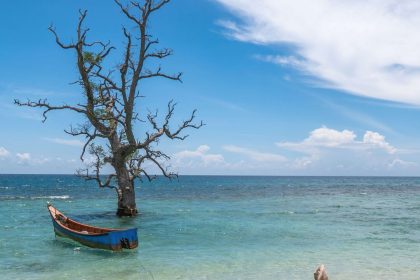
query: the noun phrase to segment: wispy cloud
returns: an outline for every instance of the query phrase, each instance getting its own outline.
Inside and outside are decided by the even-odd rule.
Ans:
[[[255,55],[255,58],[262,61],[269,62],[277,64],[284,66],[290,66],[299,70],[304,71],[306,68],[306,62],[302,59],[300,59],[294,56],[290,56],[272,55]]]
[[[42,138],[45,140],[54,143],[64,145],[80,147],[84,145],[84,143],[79,140],[74,139],[70,139],[54,138]]]
[[[372,98],[420,105],[420,53],[418,49],[420,42],[418,31],[420,27],[420,3],[416,0],[351,1],[309,0],[288,1],[268,0],[258,1],[258,9],[254,0],[217,0],[234,14],[239,21],[218,21],[229,31],[229,36],[237,40],[265,45],[279,45],[286,44],[295,46],[293,54],[268,56],[263,59],[279,64],[296,68],[322,81],[322,86],[339,89],[347,92]]]
[[[43,98],[54,95],[55,96],[56,96],[62,93],[58,92],[52,90],[40,88],[35,87],[27,86],[16,85],[8,83],[4,83],[0,82],[0,96],[7,96],[13,99],[14,98],[18,98],[22,97],[25,98],[30,97],[39,98]]]
[[[42,115],[40,111],[34,110],[31,108],[27,108],[19,107],[15,105],[12,104],[11,100],[10,103],[6,103],[0,104],[0,115],[6,116],[11,117],[9,116],[14,116],[19,118],[38,121],[42,121],[43,120]]]
[[[4,158],[9,156],[10,154],[10,152],[3,147],[0,147],[0,158]]]
[[[391,169],[401,167],[417,167],[418,165],[418,163],[410,161],[405,161],[398,158],[396,159],[394,159],[390,164],[389,162],[388,167]]]
[[[282,155],[274,153],[267,153],[247,148],[237,146],[233,145],[228,145],[223,147],[223,149],[229,152],[235,153],[238,154],[243,155],[252,159],[253,160],[260,162],[284,162],[288,160]]]
[[[18,106],[14,104],[14,99],[19,99],[25,101],[28,99],[35,100],[41,99],[48,98],[52,96],[56,97],[63,94],[63,92],[56,92],[52,90],[48,90],[39,88],[24,87],[20,86],[16,86],[12,84],[5,84],[0,81],[0,115],[9,116],[7,117],[14,116],[20,118],[32,120],[39,121],[43,120],[42,114],[42,110],[38,110],[31,108],[26,107]]]
[[[218,99],[214,98],[204,97],[202,98],[207,102],[214,104],[222,108],[227,109],[233,111],[246,113],[249,111],[236,103],[229,102],[225,100]]]
[[[17,153],[16,156],[17,160],[19,164],[25,164],[29,163],[30,159],[31,161],[31,157],[30,153]]]
[[[206,166],[210,164],[219,164],[224,162],[224,157],[220,154],[213,154],[209,153],[210,147],[207,145],[201,145],[195,150],[184,150],[174,154],[173,159],[176,165],[180,165],[182,163],[189,165],[198,164]]]
[[[392,128],[380,121],[374,118],[369,115],[349,108],[335,103],[331,101],[329,101],[325,99],[321,99],[323,103],[336,112],[348,118],[366,126],[373,128],[378,129],[385,132],[392,133],[397,133]]]
[[[14,96],[22,96],[26,98],[27,96],[40,97],[46,97],[54,95],[57,95],[57,92],[52,91],[43,89],[35,88],[14,88],[10,90]]]

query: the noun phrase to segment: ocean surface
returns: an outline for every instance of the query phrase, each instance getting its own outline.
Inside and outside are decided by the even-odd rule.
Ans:
[[[138,185],[137,200],[140,215],[135,218],[118,218],[114,215],[116,208],[116,195],[112,189],[101,189],[74,176],[44,175],[0,175],[0,279],[240,279],[313,279],[313,272],[320,263],[325,264],[331,280],[348,279],[420,279],[420,178],[342,177],[234,177],[212,176],[181,176],[178,181],[171,182],[161,178],[153,182]],[[117,252],[92,249],[55,237],[46,205],[48,200],[64,213],[77,220],[94,225],[110,227],[138,227],[140,245],[136,250]]]

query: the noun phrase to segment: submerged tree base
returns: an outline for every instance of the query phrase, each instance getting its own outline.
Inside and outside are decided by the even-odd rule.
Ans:
[[[133,217],[137,215],[138,213],[137,209],[135,208],[118,208],[116,215],[120,217]]]

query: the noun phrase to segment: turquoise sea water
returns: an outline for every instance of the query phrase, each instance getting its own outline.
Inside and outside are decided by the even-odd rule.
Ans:
[[[325,263],[331,279],[420,279],[420,178],[313,177],[226,177],[184,176],[172,183],[162,179],[142,185],[137,191],[140,214],[137,218],[118,219],[115,215],[116,199],[113,190],[100,189],[73,176],[39,175],[0,175],[0,279],[313,279],[312,273],[318,264]],[[138,227],[140,247],[134,251],[112,252],[92,249],[55,238],[46,206],[48,200],[66,214],[82,222],[109,227]]]

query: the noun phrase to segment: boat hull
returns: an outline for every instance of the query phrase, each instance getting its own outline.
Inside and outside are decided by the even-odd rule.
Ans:
[[[67,227],[62,225],[53,215],[51,215],[55,234],[61,237],[68,238],[80,243],[84,245],[89,247],[109,250],[118,251],[124,249],[135,249],[138,245],[137,229],[136,228],[120,230],[118,229],[100,229],[104,232],[100,233],[89,234],[89,233],[78,232]],[[91,226],[85,225],[87,227],[91,228]]]

